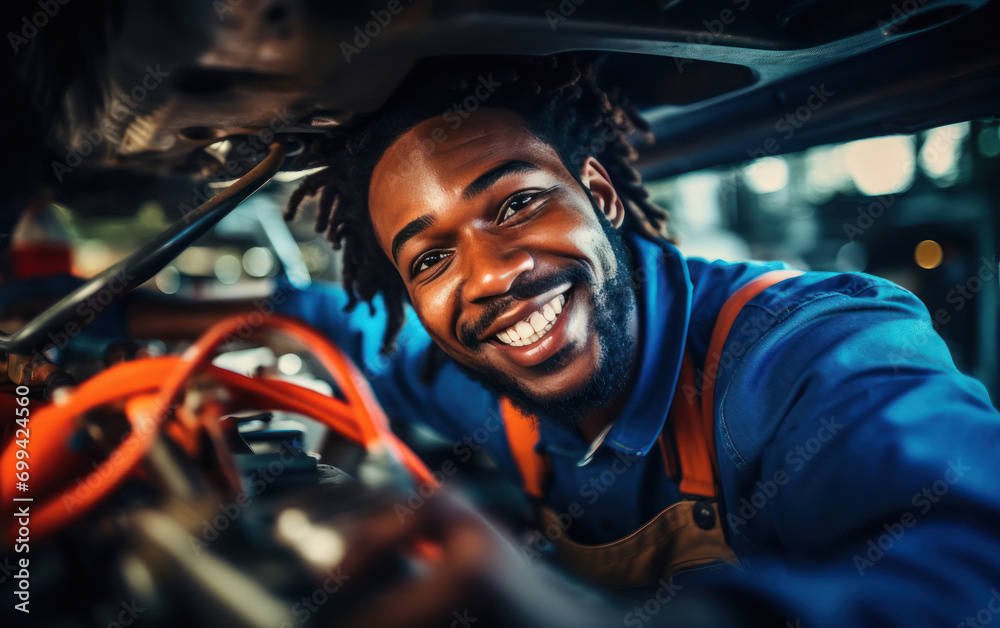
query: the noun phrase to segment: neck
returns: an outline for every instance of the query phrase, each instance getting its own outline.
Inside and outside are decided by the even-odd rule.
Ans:
[[[643,331],[640,319],[638,303],[632,308],[629,320],[629,334],[632,340],[631,361],[628,378],[628,384],[614,399],[610,405],[592,408],[585,413],[579,423],[581,436],[589,443],[596,439],[600,432],[617,418],[625,408],[632,393],[638,375],[642,354],[641,350]]]

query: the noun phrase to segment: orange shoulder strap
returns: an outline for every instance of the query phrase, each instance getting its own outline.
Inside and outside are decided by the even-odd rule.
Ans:
[[[506,398],[502,398],[500,404],[501,416],[513,458],[523,481],[523,486],[526,493],[536,498],[542,498],[545,472],[544,460],[535,450],[539,437],[538,429],[533,418],[522,413]]]
[[[689,355],[685,351],[680,377],[673,404],[673,422],[675,441],[682,474],[680,489],[682,494],[715,497],[718,465],[714,439],[714,387],[718,372],[724,344],[737,317],[747,303],[770,286],[802,273],[794,270],[780,270],[767,272],[755,278],[732,294],[722,306],[711,337],[703,371],[700,400],[696,396],[694,369]]]
[[[792,269],[764,273],[740,288],[723,305],[713,331],[705,364],[701,398],[696,397],[694,369],[686,351],[683,359],[679,380],[675,391],[673,423],[676,447],[679,455],[682,476],[680,489],[683,494],[716,496],[716,471],[717,467],[714,438],[713,393],[723,345],[736,318],[746,303],[770,286],[801,273]],[[535,451],[539,436],[535,420],[517,409],[504,397],[499,405],[512,456],[522,478],[525,492],[537,498],[542,498],[545,473],[544,459]]]

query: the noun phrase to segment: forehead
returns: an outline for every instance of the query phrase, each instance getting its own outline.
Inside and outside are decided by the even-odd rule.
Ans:
[[[482,173],[509,160],[523,160],[545,169],[559,170],[563,166],[555,149],[536,137],[516,113],[502,109],[482,109],[465,117],[453,112],[423,121],[400,136],[385,152],[374,169],[369,189],[369,208],[376,231],[383,248],[394,232],[394,226],[404,224],[414,216],[437,213],[444,203],[458,200],[466,186]]]

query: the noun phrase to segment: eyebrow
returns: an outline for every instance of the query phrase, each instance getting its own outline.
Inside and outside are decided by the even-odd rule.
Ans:
[[[468,185],[463,192],[463,198],[469,200],[484,192],[491,186],[504,177],[516,173],[541,170],[538,166],[521,160],[510,160],[499,165],[481,175]],[[391,244],[391,251],[394,262],[398,263],[398,255],[402,248],[409,240],[423,232],[434,224],[434,218],[430,215],[423,215],[410,222],[399,231],[393,238]]]
[[[466,187],[463,193],[463,198],[469,200],[484,192],[491,186],[504,177],[516,173],[541,170],[538,166],[521,160],[512,160],[503,163],[479,176],[471,183]]]
[[[393,238],[391,244],[391,251],[394,262],[398,263],[398,255],[403,246],[411,239],[427,229],[434,224],[434,218],[430,215],[423,215],[410,222],[399,231]]]

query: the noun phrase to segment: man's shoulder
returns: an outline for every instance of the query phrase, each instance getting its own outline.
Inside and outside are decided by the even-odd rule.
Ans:
[[[864,421],[897,393],[901,399],[912,393],[922,386],[918,378],[896,375],[902,370],[921,373],[929,387],[954,386],[955,391],[969,386],[954,368],[946,345],[935,331],[926,307],[913,293],[887,280],[862,273],[813,272],[797,275],[767,288],[743,307],[728,333],[716,367],[713,405],[723,448],[730,463],[748,475],[758,472],[763,450],[783,433],[809,434],[821,427],[822,419],[833,416],[839,421]],[[912,407],[898,402],[897,408]]]
[[[827,272],[809,271],[782,281],[766,289],[744,306],[780,319],[811,302],[830,297],[854,297],[912,303],[917,300],[913,294],[888,280],[859,272]],[[770,271],[792,269],[782,262],[745,262],[709,261],[691,257],[687,262],[693,285],[692,300],[692,322],[714,322],[726,301],[742,287],[754,279]]]
[[[691,310],[691,322],[696,325],[713,323],[725,302],[737,291],[755,278],[770,271],[790,269],[789,266],[781,262],[764,262],[756,261],[734,262],[719,260],[710,261],[700,258],[686,258],[686,262],[692,285]]]
[[[742,306],[727,333],[723,349],[720,377],[724,379],[727,372],[744,362],[754,347],[766,339],[769,350],[765,361],[770,364],[783,347],[797,347],[796,354],[803,349],[798,340],[803,333],[810,335],[812,345],[822,337],[842,337],[849,328],[869,325],[878,320],[892,319],[904,322],[910,332],[930,337],[934,332],[932,321],[925,305],[913,294],[904,288],[885,279],[858,272],[826,272],[810,271],[786,279],[768,287]],[[724,305],[731,296],[753,279],[770,271],[788,269],[786,265],[778,263],[704,261],[694,258],[688,262],[693,285],[688,343],[695,363],[705,363],[709,343]]]

